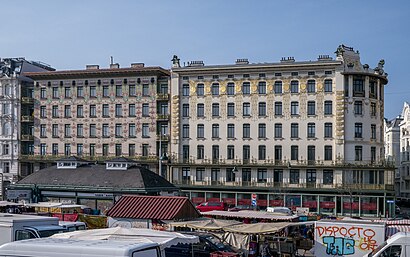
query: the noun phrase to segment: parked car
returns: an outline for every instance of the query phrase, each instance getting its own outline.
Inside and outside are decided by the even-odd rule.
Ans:
[[[237,205],[237,206],[230,208],[228,208],[228,211],[233,211],[248,210],[257,210],[261,209],[257,206],[247,205]]]
[[[165,248],[165,257],[209,257],[211,253],[218,252],[225,252],[236,253],[238,257],[240,254],[238,253],[228,245],[222,243],[219,238],[209,233],[197,232],[186,232],[186,234],[195,235],[199,237],[199,243],[193,244],[180,244]]]
[[[70,232],[80,230],[86,230],[87,228],[86,224],[83,222],[78,221],[74,222],[64,221],[59,221],[59,226],[63,227],[66,231],[66,232]]]
[[[205,212],[209,211],[218,210],[222,211],[227,210],[227,206],[226,203],[222,202],[205,202],[196,206],[197,209],[201,212]]]
[[[280,213],[281,213],[288,215],[293,215],[293,213],[291,209],[286,207],[267,207],[267,212]]]

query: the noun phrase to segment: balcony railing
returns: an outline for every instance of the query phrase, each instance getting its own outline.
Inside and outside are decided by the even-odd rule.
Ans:
[[[157,100],[168,100],[169,98],[169,94],[165,94],[159,93],[157,95]]]
[[[169,120],[170,115],[168,114],[157,114],[157,120]]]
[[[21,117],[21,122],[34,122],[34,117],[32,116],[26,115],[28,116],[24,115],[22,116]]]
[[[34,136],[32,135],[25,134],[21,135],[21,141],[34,141]]]
[[[157,135],[157,141],[161,141],[165,142],[170,140],[170,136],[168,135]]]
[[[34,98],[28,97],[22,97],[21,99],[21,103],[24,104],[34,104]]]
[[[20,159],[22,160],[31,161],[47,161],[51,162],[56,161],[60,159],[66,158],[72,155],[54,155],[50,154],[44,155],[34,154],[36,155],[20,155]],[[104,156],[103,157],[100,153],[99,155],[92,156],[88,155],[75,155],[78,156],[78,157],[88,161],[99,162],[104,162],[118,157],[114,155]],[[152,156],[123,156],[129,159],[133,160],[137,162],[148,163],[156,163],[159,161],[158,156]],[[76,154],[71,154],[74,155]]]
[[[335,184],[309,183],[295,183],[273,182],[244,181],[214,181],[206,180],[198,181],[183,179],[185,180],[173,180],[173,184],[182,186],[186,185],[197,186],[224,187],[251,187],[273,189],[287,190],[288,189],[328,189],[337,192],[355,192],[365,190],[394,190],[394,185],[382,184],[352,184],[348,185],[344,184]]]

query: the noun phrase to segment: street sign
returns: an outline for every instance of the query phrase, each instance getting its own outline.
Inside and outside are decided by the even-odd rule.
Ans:
[[[252,206],[256,206],[257,204],[257,194],[254,194],[253,192],[251,200],[251,204]]]

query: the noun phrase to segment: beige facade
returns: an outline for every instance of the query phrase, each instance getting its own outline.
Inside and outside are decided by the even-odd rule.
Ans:
[[[75,155],[88,160],[102,161],[117,156],[124,156],[137,160],[141,164],[156,171],[158,164],[159,141],[162,141],[162,153],[167,151],[168,120],[169,72],[159,67],[145,67],[141,64],[135,64],[128,68],[119,68],[118,64],[114,64],[108,69],[101,69],[97,66],[87,66],[87,70],[69,71],[60,71],[45,73],[37,73],[27,74],[36,81],[34,95],[36,100],[35,105],[34,155],[24,157],[37,163],[37,168],[43,168],[49,162],[65,156]]]
[[[199,60],[180,68],[179,59],[175,55],[171,75],[171,156],[170,179],[188,193],[194,202],[221,200],[231,205],[251,203],[251,193],[257,193],[259,206],[263,208],[270,206],[309,207],[311,211],[336,214],[385,215],[391,207],[385,204],[386,198],[394,197],[394,170],[385,162],[383,150],[383,124],[384,86],[388,80],[383,70],[384,60],[380,61],[377,67],[372,69],[366,64],[361,64],[359,54],[349,47],[339,46],[336,52],[336,60],[324,54],[315,61],[298,62],[291,58],[284,58],[278,63],[251,64],[245,59],[240,59],[233,65],[205,65]]]

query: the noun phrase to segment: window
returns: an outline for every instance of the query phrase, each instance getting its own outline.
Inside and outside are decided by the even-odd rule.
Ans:
[[[122,145],[120,144],[115,144],[115,156],[121,156],[122,154]]]
[[[362,161],[362,146],[355,146],[355,161]]]
[[[45,136],[46,138],[46,124],[41,124],[40,127],[40,137],[44,138]]]
[[[324,137],[327,138],[332,138],[332,123],[325,123],[324,126]]]
[[[45,88],[41,88],[40,91],[40,98],[42,99],[46,99],[47,97],[47,89]]]
[[[84,144],[81,143],[77,144],[77,154],[78,156],[82,156],[83,154],[83,145]]]
[[[365,93],[364,88],[364,80],[363,78],[359,76],[355,76],[354,78],[353,76],[353,96],[364,96]]]
[[[355,138],[362,138],[362,130],[363,126],[362,123],[355,123]]]
[[[280,116],[282,115],[282,102],[275,102],[275,115]]]
[[[274,148],[274,155],[275,161],[281,161],[282,159],[282,146],[278,145],[277,144]]]
[[[183,126],[182,133],[182,137],[186,139],[189,138],[189,124],[184,124]]]
[[[96,136],[96,124],[90,124],[89,131],[89,137],[91,138],[95,138]]]
[[[211,181],[215,181],[215,182],[219,180],[220,176],[220,169],[218,168],[212,168],[211,171]]]
[[[215,117],[219,117],[219,103],[213,103],[212,106],[212,116]]]
[[[370,108],[371,112],[371,116],[373,117],[376,116],[376,103],[371,103],[371,110]]]
[[[313,115],[317,114],[315,112],[315,101],[308,101],[307,106],[307,114],[309,115]]]
[[[400,257],[401,255],[402,250],[402,246],[400,245],[392,245],[384,250],[379,256],[382,257]],[[406,250],[408,249],[406,245]],[[406,255],[407,257],[407,254]]]
[[[309,183],[316,183],[316,170],[312,169],[307,169],[306,172],[306,182]]]
[[[281,77],[282,75],[282,73],[275,73],[275,75],[274,73],[275,77]]]
[[[65,92],[64,90],[65,94],[65,98],[71,98],[71,88],[69,87],[65,87]]]
[[[64,136],[67,137],[65,138],[71,137],[71,125],[69,124],[65,124]]]
[[[90,105],[90,112],[89,116],[92,117],[96,117],[96,105]]]
[[[266,137],[266,124],[262,123],[258,125],[258,138],[261,139],[265,139]]]
[[[58,149],[58,144],[57,143],[53,143],[52,146],[52,155],[58,155],[59,154]]]
[[[142,156],[146,156],[145,157],[149,155],[149,144],[142,144]],[[188,149],[189,151],[189,148]],[[189,152],[188,153],[189,155]]]
[[[96,93],[96,86],[90,86],[89,89],[89,93],[91,98],[95,98],[97,94]]]
[[[332,160],[332,146],[327,145],[327,146],[324,147],[324,160],[327,161]]]
[[[189,117],[189,104],[183,104],[182,109],[182,117]]]
[[[307,151],[308,149],[308,161],[315,161],[315,146],[309,145]]]
[[[219,139],[219,124],[212,124],[212,138],[215,139]]]
[[[132,84],[133,85],[129,85],[129,96],[136,96],[136,86]]]
[[[122,109],[122,104],[116,104],[115,107],[115,116],[117,117],[121,117],[123,116]]]
[[[109,117],[109,105],[107,104],[103,104],[103,109],[102,116],[105,117]]]
[[[315,138],[315,123],[308,123],[307,130],[307,137],[310,138]]]
[[[370,81],[369,84],[369,97],[375,99],[377,99],[377,85],[376,81]]]
[[[362,101],[355,101],[354,104],[354,114],[356,115],[360,115],[364,114],[362,113],[363,109],[362,104],[363,106]]]
[[[227,159],[231,160],[234,159],[235,159],[235,147],[232,145],[228,145],[227,148]]]
[[[109,125],[110,124],[102,124],[102,136],[106,138],[110,136]]]
[[[260,183],[266,183],[267,181],[267,170],[265,169],[258,169],[257,176],[257,182]]]
[[[54,99],[59,98],[59,94],[58,87],[53,87],[52,90],[52,96]]]
[[[236,138],[235,137],[235,125],[233,124],[228,124],[227,127],[227,138],[232,139]]]
[[[258,150],[258,160],[265,160],[266,158],[266,146],[264,145],[259,145]]]
[[[40,106],[40,117],[42,118],[46,118],[46,106]],[[3,113],[6,114],[4,111],[4,105],[3,108]]]
[[[243,145],[243,160],[246,161],[250,159],[250,146],[248,145]]]
[[[122,97],[122,85],[116,85],[116,97]]]
[[[227,95],[234,95],[235,93],[235,84],[233,83],[228,83],[227,86]]]
[[[299,102],[291,102],[291,115],[299,115]]]
[[[109,86],[108,85],[104,85],[103,88],[103,97],[109,97]]]
[[[290,87],[291,93],[299,93],[299,81],[294,80],[292,81],[291,82],[291,89]]]
[[[108,156],[109,154],[109,144],[103,144],[102,147],[102,155],[104,156]],[[143,151],[144,149],[144,144],[143,146]]]
[[[59,112],[58,105],[53,105],[52,108],[52,117],[54,118],[58,118],[59,116]]]
[[[65,145],[64,143],[64,154],[67,156],[71,155],[71,145],[70,143],[66,143]]]
[[[123,137],[122,130],[122,124],[116,124],[115,127],[115,137],[117,138],[121,138]]]
[[[148,138],[149,136],[149,124],[147,123],[143,123],[142,126],[142,137],[144,138]]]
[[[200,139],[204,138],[204,124],[198,124],[197,127],[197,138],[202,138]]]
[[[246,139],[250,138],[250,124],[245,123],[244,125],[243,123],[243,138],[247,138]]]
[[[258,110],[259,116],[266,116],[266,103],[264,102],[259,102],[258,107],[259,107]]]
[[[83,118],[84,116],[84,110],[83,105],[77,105],[77,117],[79,118]]]
[[[77,137],[81,138],[84,137],[84,133],[83,124],[77,124]]]
[[[307,83],[307,92],[310,93],[315,93],[316,90],[315,89],[316,84],[315,80],[308,80]]]
[[[290,172],[290,184],[299,184],[299,170],[291,169]]]
[[[325,101],[324,104],[324,115],[332,115],[332,101]]]
[[[376,147],[371,147],[371,161],[372,163],[376,161]]]
[[[65,118],[71,118],[71,105],[65,105],[64,112],[65,116],[64,114]]]
[[[136,125],[134,123],[130,123],[129,126],[129,137],[132,138],[136,137]]]
[[[242,91],[243,95],[249,95],[250,93],[250,82],[244,82],[242,85]]]
[[[298,148],[298,146],[297,145],[293,145],[292,147],[291,145],[291,160],[298,160],[299,153]]]
[[[371,124],[371,139],[376,139],[376,125],[375,124]]]
[[[202,145],[197,145],[197,159],[204,159],[204,154],[205,156],[204,151],[204,146]]]
[[[149,103],[143,103],[142,106],[142,117],[149,117]],[[136,115],[136,109],[135,104],[130,104],[129,107],[129,116],[131,117],[135,117]]]
[[[251,114],[251,110],[250,103],[246,102],[244,103],[243,104],[243,116],[250,116]]]
[[[227,116],[230,117],[234,117],[235,115],[235,103],[228,103],[227,106]]]
[[[261,94],[266,94],[266,82],[259,82],[258,85],[258,93]]]
[[[212,145],[212,160],[215,161],[219,160],[219,145]]]
[[[205,170],[204,168],[196,168],[196,181],[202,181],[204,180],[204,176]]]
[[[57,138],[59,137],[58,124],[52,124],[52,136],[53,138]]]
[[[79,98],[83,98],[84,97],[84,93],[83,86],[78,86],[77,89],[77,97]]]
[[[275,81],[274,86],[274,90],[275,94],[282,94],[282,81]]]
[[[280,123],[275,123],[274,128],[275,128],[274,131],[274,137],[277,138],[282,138],[282,124]]]
[[[291,76],[298,76],[300,74],[297,72],[291,72]]]
[[[45,143],[41,143],[40,146],[40,155],[44,156],[45,154],[46,156],[46,149],[47,147]],[[3,173],[7,173],[5,172],[3,171]]]
[[[217,83],[213,83],[212,86],[211,91],[213,96],[215,96],[219,95],[219,84]]]
[[[330,79],[326,79],[324,82],[324,91],[327,92],[332,92],[332,80]]]
[[[328,184],[333,184],[333,170],[324,170],[323,173],[323,184],[330,185]]]
[[[129,144],[128,155],[131,156],[131,157],[136,155],[136,148],[135,144]]]
[[[197,96],[204,96],[204,84],[200,83],[202,84],[197,84],[197,90],[196,88]]]
[[[299,138],[299,134],[298,133],[299,127],[298,123],[291,123],[291,138],[296,139],[294,138]]]
[[[204,117],[204,104],[200,103],[202,104],[197,104],[197,117]]]
[[[143,84],[142,91],[142,95],[145,96],[149,96],[149,85],[147,84]],[[188,86],[188,96],[189,94],[189,84]]]
[[[242,168],[242,181],[245,182],[250,182],[251,180],[251,169],[249,168]]]

